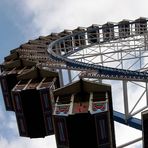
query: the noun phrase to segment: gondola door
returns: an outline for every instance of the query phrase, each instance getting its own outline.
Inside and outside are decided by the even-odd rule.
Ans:
[[[45,126],[46,130],[46,134],[49,135],[55,134],[54,133],[53,127],[52,114],[52,108],[50,95],[49,88],[44,89],[38,90],[40,91],[40,95],[42,106],[43,113]]]
[[[27,127],[26,121],[24,116],[23,111],[22,104],[20,96],[20,92],[12,92],[12,96],[14,107],[14,108],[16,115],[17,122],[19,130],[20,136],[22,136],[27,137],[28,136]]]

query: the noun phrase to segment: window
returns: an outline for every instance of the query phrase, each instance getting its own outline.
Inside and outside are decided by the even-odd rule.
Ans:
[[[101,132],[100,131],[101,135],[100,133],[101,136],[101,139],[105,139],[107,137],[106,133],[105,122],[103,119],[99,121],[99,124]]]
[[[22,118],[20,118],[19,121],[20,125],[20,129],[23,134],[25,131],[24,123]]]
[[[21,110],[20,99],[19,101],[20,97],[19,99],[19,94],[15,94],[14,96],[15,102],[15,107],[17,111],[21,111]]]
[[[54,116],[54,119],[55,123],[54,121],[55,125],[54,123],[55,127],[55,131],[56,135],[57,143],[60,147],[60,145],[63,146],[67,146],[68,148],[69,142],[69,141],[67,129],[67,123],[66,125],[67,122],[65,117],[63,118],[64,117]]]
[[[105,101],[106,100],[106,96],[104,95],[107,95],[103,92],[99,93],[93,93],[93,100],[94,102],[99,101]]]
[[[42,97],[43,95],[43,97],[45,108],[48,109],[49,107],[49,102],[48,98],[49,100],[48,95],[47,93],[43,93]]]
[[[51,117],[49,116],[47,116],[47,123],[49,131],[52,131],[53,129],[53,125],[51,124],[53,124],[52,121]]]
[[[95,116],[96,128],[97,137],[98,143],[99,145],[106,144],[110,142],[110,137],[111,139],[110,134],[109,129],[110,131],[109,126],[109,122],[107,113],[102,113],[100,114],[99,114]]]
[[[62,122],[58,122],[58,127],[60,140],[61,142],[65,142],[65,141],[64,128],[63,130],[64,127]]]
[[[4,95],[5,102],[7,107],[10,107],[10,104],[8,95]]]
[[[25,126],[25,121],[23,117],[24,116],[17,116],[18,128],[19,126],[19,132],[21,136],[26,136],[27,134],[27,132]]]
[[[1,82],[1,83],[3,90],[3,91],[7,91],[7,82],[4,77],[3,79],[2,77]]]

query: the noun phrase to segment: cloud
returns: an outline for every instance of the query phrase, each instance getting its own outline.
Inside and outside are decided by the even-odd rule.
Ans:
[[[146,0],[142,0],[144,1],[142,2],[139,0],[132,1],[126,0],[122,1],[114,0],[109,1],[107,0],[100,1],[96,0],[90,1],[92,0],[70,0],[72,1],[66,0],[53,0],[55,1],[49,0],[26,0],[21,2],[21,4],[19,0],[13,0],[11,4],[10,4],[8,0],[6,0],[8,6],[15,7],[15,8],[14,12],[15,16],[13,19],[14,22],[27,37],[30,36],[36,37],[39,35],[46,35],[51,33],[52,32],[57,32],[61,31],[65,29],[73,29],[79,26],[83,26],[86,27],[91,25],[92,24],[103,24],[109,21],[117,22],[123,19],[134,19],[140,16],[145,16],[147,11],[146,7],[148,3]],[[22,17],[17,17],[19,15]]]
[[[141,16],[145,16],[148,12],[147,7],[148,1],[146,0],[140,1],[142,0],[130,0],[132,1],[126,0],[122,1],[116,0],[101,0],[103,1],[95,0],[53,0],[55,1],[49,0],[26,0],[24,1],[14,0],[10,3],[9,0],[6,0],[7,6],[9,5],[12,10],[8,10],[16,14],[11,18],[15,24],[29,40],[29,37],[33,37],[41,35],[46,35],[52,32],[57,32],[61,31],[65,29],[73,29],[79,26],[83,26],[86,27],[92,24],[103,24],[109,21],[117,22],[123,19],[135,19]],[[14,148],[19,147],[23,148],[27,147],[28,148],[37,147],[37,148],[41,147],[45,148],[50,146],[51,148],[55,148],[55,142],[54,137],[50,138],[41,139],[33,140],[22,138],[16,137],[18,138],[12,140],[5,137],[3,134],[0,140],[0,144],[1,148],[7,148],[5,147]],[[1,109],[0,111],[0,120],[2,122],[0,130],[4,129],[10,129],[15,137],[17,132],[16,122],[13,115],[8,118]],[[123,104],[121,104],[121,100],[123,99],[120,94],[120,90],[119,84],[114,84],[116,85],[113,91],[116,92],[115,106],[117,110],[123,108]],[[115,126],[118,127],[119,131],[117,134],[119,138],[121,134],[124,131],[122,126],[122,128],[118,125]],[[125,141],[122,139],[121,139],[116,142],[121,143]],[[136,131],[133,132],[131,131],[130,135],[135,135]],[[124,135],[125,140],[130,140]],[[141,135],[138,131],[137,135]],[[134,99],[134,97],[131,98]]]
[[[21,137],[22,138],[16,137],[18,138],[9,141],[6,139],[2,137],[0,137],[0,144],[1,148],[19,148],[17,147],[22,148],[46,148],[50,147],[52,148],[56,148],[56,145],[54,141],[55,141],[54,136],[50,137],[51,138],[47,137],[43,139],[39,138],[41,139],[32,140],[34,139],[25,138]]]
[[[119,21],[124,18],[129,19],[134,19],[140,16],[145,16],[147,10],[146,5],[148,2],[145,0],[141,3],[141,0],[131,1],[126,0],[122,1],[114,0],[110,1],[106,0],[100,1],[96,0],[90,1],[92,0],[70,0],[72,1],[66,0],[53,0],[55,1],[49,0],[33,0],[31,1],[27,0],[23,2],[25,11],[28,16],[30,15],[33,16],[31,21],[30,23],[39,30],[43,33],[47,34],[51,32],[52,31],[58,31],[62,30],[66,28],[68,29],[72,29],[78,26],[88,26],[94,23],[96,24],[97,23],[102,24],[107,22],[108,21]]]
[[[48,148],[50,146],[52,148],[56,148],[55,136],[48,136],[44,138],[33,139],[21,137],[20,138],[19,133],[17,125],[16,119],[13,113],[9,112],[6,112],[0,108],[0,141],[0,148],[19,148],[17,147],[22,148],[39,148],[43,147],[44,148]]]
[[[48,136],[44,138],[41,138],[33,139],[21,137],[19,136],[19,132],[18,130],[16,118],[14,113],[12,112],[6,112],[4,106],[4,104],[2,100],[0,100],[0,134],[0,148],[19,148],[17,147],[22,148],[39,148],[43,147],[44,148],[48,148],[50,146],[52,148],[56,148],[55,136]],[[2,96],[1,94],[0,96]]]
[[[135,129],[130,128],[130,127],[120,124],[116,122],[115,123],[116,139],[116,143],[117,141],[118,145],[121,145],[133,140],[139,138],[140,136],[142,137],[141,133],[142,132]],[[141,140],[140,142],[138,142],[126,147],[127,148],[141,148],[142,142]]]

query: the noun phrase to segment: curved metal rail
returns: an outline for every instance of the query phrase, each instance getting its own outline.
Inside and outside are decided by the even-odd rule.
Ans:
[[[101,41],[99,42],[81,46],[80,47],[76,46],[78,47],[71,46],[73,47],[68,47],[69,49],[69,51],[62,55],[60,52],[55,53],[55,48],[56,46],[58,51],[59,50],[64,50],[59,48],[58,47],[59,47],[61,43],[65,42],[71,39],[73,43],[76,36],[80,36],[85,34],[85,37],[89,33],[86,29],[85,31],[81,31],[77,33],[72,33],[55,41],[54,41],[49,45],[48,49],[49,57],[51,60],[64,63],[64,67],[67,69],[70,67],[72,69],[83,71],[84,71],[81,75],[81,77],[99,78],[104,79],[123,80],[129,81],[127,80],[134,81],[147,82],[148,78],[148,73],[146,72],[131,71],[131,70],[122,69],[107,67],[99,65],[91,64],[86,63],[78,61],[69,58],[67,57],[74,53],[89,47],[93,46],[97,44],[103,44],[107,42],[113,42],[118,40],[123,41],[121,40],[125,40],[125,38],[130,38],[134,36],[142,36],[147,35],[147,31],[146,31],[141,34],[136,34],[133,32],[127,37],[122,38],[118,36],[108,41]],[[127,120],[125,115],[121,113],[114,111],[114,120],[123,124],[125,124],[137,129],[141,130],[142,129],[141,124],[141,120],[137,119],[132,117]],[[97,31],[98,29],[99,28],[95,28],[91,31]],[[117,25],[114,25],[114,27],[117,27]],[[85,41],[86,41],[86,39],[82,40]],[[143,48],[143,46],[139,47],[142,48]]]
[[[80,36],[85,33],[85,34],[89,32],[86,31],[82,31],[84,32],[75,33],[64,37],[52,42],[49,46],[48,49],[49,56],[52,60],[62,62],[64,62],[67,67],[71,67],[72,69],[76,69],[84,71],[87,70],[91,71],[95,71],[95,77],[100,78],[112,79],[121,80],[121,79],[137,81],[148,81],[148,73],[146,72],[141,72],[128,70],[115,68],[107,67],[99,65],[90,64],[78,61],[73,60],[68,58],[66,54],[66,56],[58,54],[57,54],[53,51],[53,47],[58,47],[60,43],[61,43],[68,40],[70,38],[75,38],[75,36]],[[85,48],[87,48],[93,46],[94,46],[94,44],[90,44],[87,46],[88,45],[84,45],[84,47],[77,47],[76,49],[72,50],[71,54],[75,52],[77,52]],[[83,74],[82,77],[88,77],[88,72],[87,75]],[[111,40],[110,41],[119,39],[119,37]],[[100,42],[102,43],[96,43],[98,44],[102,44],[105,42]],[[94,75],[89,74],[93,77]],[[96,31],[94,28],[93,31]],[[134,36],[133,34],[132,36]],[[73,48],[72,46],[71,48]],[[85,42],[85,39],[84,40]]]

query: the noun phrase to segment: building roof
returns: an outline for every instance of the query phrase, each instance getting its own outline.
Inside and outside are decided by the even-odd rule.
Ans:
[[[65,86],[55,90],[54,93],[54,95],[58,96],[63,95],[68,95],[77,93],[81,91],[88,93],[93,92],[98,92],[111,91],[111,86],[109,85],[104,84],[100,84],[98,83],[85,80],[80,79],[80,80]]]

